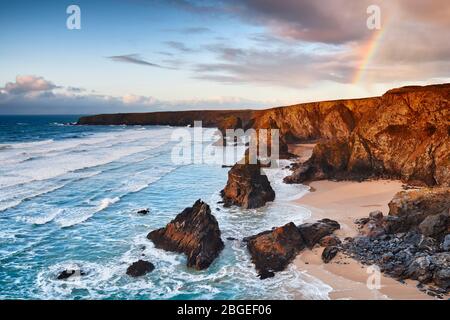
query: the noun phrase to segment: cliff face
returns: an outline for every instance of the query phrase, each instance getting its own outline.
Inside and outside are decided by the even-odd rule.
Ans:
[[[399,178],[408,183],[433,186],[438,185],[450,186],[450,84],[437,86],[419,87],[408,87],[391,90],[378,99],[374,107],[368,112],[364,113],[349,136],[338,136],[319,143],[314,150],[312,158],[297,169],[287,182],[299,182],[310,180],[333,178],[342,179],[361,179],[373,176],[381,176],[395,178]]]
[[[223,132],[227,129],[244,128],[267,129],[276,128],[280,130],[280,148],[286,147],[286,143],[309,141],[319,141],[310,160],[298,168],[291,177],[287,178],[287,182],[302,182],[308,180],[333,178],[342,179],[361,179],[380,176],[398,178],[408,183],[428,185],[450,185],[450,84],[421,87],[407,87],[391,90],[381,97],[361,99],[331,101],[302,104],[257,111],[248,110],[228,111],[192,111],[133,114],[100,115],[80,118],[78,124],[115,124],[164,125],[183,126],[192,125],[195,120],[202,120],[205,127],[217,127]]]

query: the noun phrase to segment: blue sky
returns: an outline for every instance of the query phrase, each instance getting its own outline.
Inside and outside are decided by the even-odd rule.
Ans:
[[[286,0],[276,1],[260,0],[198,1],[194,0],[74,1],[18,1],[3,2],[0,14],[0,114],[29,113],[86,113],[148,111],[192,109],[256,108],[318,100],[359,97],[381,94],[390,87],[413,83],[422,84],[448,81],[450,45],[445,40],[448,24],[448,2],[437,0],[424,11],[419,1],[393,1],[387,6],[380,5],[391,21],[370,61],[363,65],[365,48],[374,36],[365,26],[367,5],[375,1],[358,1],[324,0],[319,7],[313,0]],[[66,25],[66,7],[76,3],[81,9],[81,30],[67,30]],[[425,54],[420,31],[427,28],[429,45]],[[398,41],[408,37],[408,54],[403,55]],[[356,84],[353,79],[359,68],[366,68],[364,77]]]

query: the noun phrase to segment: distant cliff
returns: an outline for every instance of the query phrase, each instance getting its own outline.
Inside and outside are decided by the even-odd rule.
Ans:
[[[195,120],[202,120],[205,127],[217,127],[223,131],[228,128],[279,128],[282,142],[289,143],[309,141],[319,141],[310,160],[298,167],[287,181],[293,183],[317,179],[360,179],[383,176],[401,179],[410,183],[433,185],[450,185],[450,84],[423,86],[413,86],[390,90],[381,97],[308,103],[262,110],[193,111],[99,115],[79,118],[78,124],[101,125],[162,125],[183,126],[192,125]]]

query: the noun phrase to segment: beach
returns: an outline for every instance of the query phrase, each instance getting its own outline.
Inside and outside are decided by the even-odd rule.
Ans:
[[[335,233],[342,240],[348,237],[353,237],[358,234],[357,225],[353,222],[357,219],[368,216],[371,211],[380,210],[386,215],[389,211],[388,203],[396,193],[402,190],[402,185],[401,181],[378,180],[360,182],[346,181],[317,181],[309,183],[311,191],[294,202],[311,212],[311,217],[305,222],[313,222],[325,218],[338,221],[342,228]],[[407,281],[403,283],[387,276],[381,275],[381,288],[377,290],[370,290],[366,285],[368,277],[367,267],[340,252],[328,265],[322,262],[321,255],[324,248],[317,247],[312,250],[304,250],[296,257],[294,264],[298,269],[304,271],[333,288],[329,295],[331,299],[434,299],[417,289],[415,281]],[[297,154],[303,162],[311,155],[313,144],[303,144],[290,147],[290,151]]]

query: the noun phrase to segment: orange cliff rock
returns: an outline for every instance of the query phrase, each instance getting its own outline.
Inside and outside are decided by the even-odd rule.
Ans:
[[[113,124],[167,125],[180,126],[192,125],[195,120],[202,120],[205,127],[217,127],[223,132],[227,129],[244,128],[266,129],[275,128],[280,130],[280,146],[284,147],[286,143],[294,143],[310,141],[319,141],[310,160],[299,166],[285,182],[298,183],[309,180],[326,179],[363,179],[373,177],[399,178],[408,183],[432,186],[437,185],[450,186],[450,84],[422,86],[413,86],[390,90],[381,97],[308,103],[262,110],[189,111],[101,115],[80,118],[78,124],[88,124],[92,125]]]

